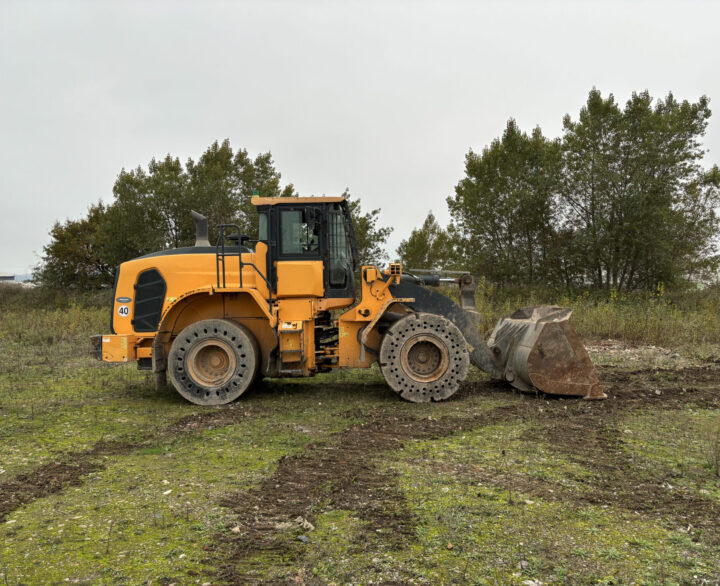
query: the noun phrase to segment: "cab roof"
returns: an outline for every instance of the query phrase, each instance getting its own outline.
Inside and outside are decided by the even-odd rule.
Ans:
[[[331,196],[287,197],[267,197],[253,196],[251,199],[251,203],[256,206],[277,205],[294,205],[306,203],[310,204],[315,203],[340,203],[345,201],[344,196]]]

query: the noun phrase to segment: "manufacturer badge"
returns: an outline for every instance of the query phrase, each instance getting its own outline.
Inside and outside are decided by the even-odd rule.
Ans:
[[[122,304],[129,303],[133,300],[131,298],[127,297],[120,297],[115,300],[119,303],[124,303]]]

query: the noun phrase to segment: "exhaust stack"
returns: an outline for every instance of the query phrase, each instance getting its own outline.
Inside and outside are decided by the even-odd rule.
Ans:
[[[195,247],[207,247],[211,246],[208,237],[208,221],[206,217],[199,213],[191,210],[191,214],[195,225],[196,236]]]

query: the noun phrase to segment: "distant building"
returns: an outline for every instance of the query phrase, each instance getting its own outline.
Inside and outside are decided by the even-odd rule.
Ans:
[[[15,277],[16,276],[5,273],[0,273],[0,282],[5,282],[9,281],[13,282],[15,281]]]

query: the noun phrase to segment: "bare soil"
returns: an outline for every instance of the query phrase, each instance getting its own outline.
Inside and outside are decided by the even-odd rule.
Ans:
[[[221,409],[210,410],[186,416],[159,430],[155,433],[135,443],[123,442],[99,442],[89,450],[65,454],[56,461],[41,466],[31,472],[19,475],[4,484],[0,484],[0,522],[4,521],[10,512],[33,501],[61,491],[68,487],[81,484],[85,475],[105,468],[103,457],[128,454],[155,442],[185,433],[190,433],[211,427],[237,422],[251,415],[247,408],[234,404]]]
[[[540,439],[593,473],[578,490],[558,490],[558,484],[511,474],[489,476],[481,469],[468,470],[451,463],[444,464],[454,475],[465,474],[544,499],[613,506],[693,531],[701,531],[713,542],[720,540],[716,519],[720,516],[720,506],[684,491],[667,489],[669,479],[640,470],[622,448],[623,436],[617,422],[624,412],[641,409],[679,409],[689,404],[707,407],[720,407],[720,371],[708,367],[696,367],[679,370],[643,369],[634,371],[598,370],[608,400],[587,401],[527,395],[515,405],[497,408],[475,416],[416,419],[410,409],[403,415],[373,412],[366,421],[341,433],[332,444],[312,446],[301,456],[284,458],[273,475],[252,490],[228,496],[223,503],[235,511],[241,520],[238,526],[218,537],[218,544],[228,561],[218,577],[230,583],[245,584],[256,580],[254,569],[261,571],[271,563],[275,568],[297,569],[306,545],[295,533],[288,537],[287,524],[298,517],[313,523],[318,513],[335,509],[350,510],[365,524],[354,545],[360,549],[404,548],[414,540],[415,522],[398,489],[394,473],[375,465],[380,452],[395,449],[410,439],[433,439],[496,422],[522,420],[534,423],[524,439],[531,443]],[[488,383],[468,383],[452,400],[461,401],[470,393],[497,396],[498,386]],[[246,563],[253,558],[259,560],[257,569]],[[238,570],[237,560],[242,560],[242,570]]]
[[[716,544],[720,541],[720,506],[679,487],[673,478],[637,466],[623,446],[622,416],[633,410],[675,410],[691,404],[708,408],[720,407],[720,369],[707,366],[678,369],[642,369],[631,371],[599,368],[598,373],[609,399],[602,401],[567,400],[527,394],[515,404],[465,416],[419,417],[413,409],[377,409],[349,414],[361,421],[323,443],[311,444],[301,455],[282,458],[275,472],[255,488],[227,496],[222,503],[238,515],[238,526],[217,536],[215,549],[226,559],[217,578],[228,583],[247,583],[257,581],[247,560],[258,559],[258,571],[269,566],[291,571],[305,555],[306,545],[297,531],[287,531],[287,523],[315,522],[318,514],[328,510],[348,510],[363,523],[352,544],[359,551],[405,548],[413,542],[416,522],[391,470],[377,465],[379,455],[412,439],[434,439],[497,422],[520,420],[533,423],[524,438],[529,444],[539,440],[592,472],[591,477],[577,480],[581,487],[566,490],[546,481],[508,473],[500,475],[449,463],[445,464],[456,475],[464,474],[543,499],[607,505],[659,520]],[[82,482],[83,476],[103,468],[103,456],[129,453],[164,438],[252,418],[257,406],[242,403],[187,416],[134,443],[100,443],[90,450],[67,455],[28,474],[22,474],[0,486],[0,519],[19,507]],[[481,382],[467,383],[451,401],[460,402],[478,394],[496,398],[501,386]]]

